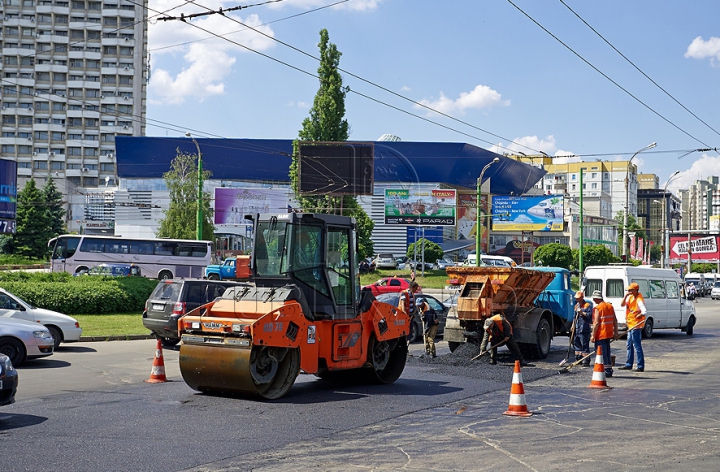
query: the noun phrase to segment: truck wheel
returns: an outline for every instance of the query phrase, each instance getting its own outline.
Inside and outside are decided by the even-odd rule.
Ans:
[[[651,318],[647,318],[645,324],[645,325],[642,330],[642,338],[651,338],[653,333],[653,319]]]
[[[695,317],[690,317],[686,329],[686,334],[691,337],[694,333],[694,331]]]
[[[160,280],[160,281],[172,279],[173,277],[171,272],[166,270],[162,270],[158,275],[158,280]]]
[[[451,352],[454,352],[461,344],[462,343],[450,341],[448,342],[448,346]]]
[[[207,280],[219,280],[219,275],[217,274],[211,273],[213,274],[209,274],[207,278],[209,279]]]
[[[538,323],[536,330],[536,338],[535,343],[519,343],[519,346],[524,356],[529,358],[538,359],[546,359],[550,351],[551,337],[551,330],[549,322],[543,318]]]

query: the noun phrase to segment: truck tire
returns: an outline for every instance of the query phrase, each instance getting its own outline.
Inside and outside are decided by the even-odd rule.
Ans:
[[[455,351],[462,343],[450,341],[448,342],[448,346],[449,348],[451,353]]]
[[[218,274],[212,273],[207,276],[208,280],[219,280],[220,278]]]
[[[546,319],[541,318],[538,323],[536,330],[536,338],[534,343],[518,343],[523,356],[532,359],[546,359],[550,351],[550,346],[552,338],[551,328],[549,323]]]
[[[695,317],[690,317],[685,331],[688,336],[692,336],[694,333],[694,331]]]

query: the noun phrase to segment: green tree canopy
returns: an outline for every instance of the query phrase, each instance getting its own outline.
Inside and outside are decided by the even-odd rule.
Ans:
[[[35,179],[30,179],[17,196],[16,225],[16,233],[13,239],[14,254],[39,259],[46,258],[49,254],[48,242],[54,235],[52,231],[53,222],[48,211],[48,206],[42,191],[36,187]]]
[[[417,261],[424,261],[427,263],[434,263],[438,259],[442,259],[444,254],[442,248],[436,243],[422,238],[417,241],[410,244],[407,251],[406,255],[409,259],[413,259],[415,255],[415,248],[417,245]],[[423,257],[423,247],[424,249],[424,260]]]
[[[183,239],[196,239],[197,234],[196,230],[197,212],[198,176],[197,155],[185,153],[178,148],[176,157],[171,163],[171,169],[162,175],[170,194],[170,203],[168,209],[164,211],[165,217],[160,220],[160,225],[157,233],[157,237]],[[214,241],[213,211],[210,206],[210,196],[207,192],[203,192],[202,205],[203,218],[202,233],[203,240]],[[211,171],[203,170],[203,180],[207,181],[212,175]]]
[[[318,74],[320,84],[308,117],[304,119],[297,139],[293,143],[293,157],[289,174],[292,188],[300,204],[303,211],[321,213],[339,214],[354,217],[357,223],[358,250],[361,257],[371,256],[374,252],[374,244],[370,237],[375,224],[359,204],[354,196],[336,196],[322,195],[304,196],[299,193],[298,170],[299,141],[314,141],[337,142],[347,141],[349,136],[349,125],[345,117],[345,99],[347,92],[338,69],[341,55],[336,46],[329,42],[329,34],[325,28],[320,33],[320,41],[319,45],[320,59]]]
[[[533,252],[533,264],[550,267],[558,267],[570,269],[573,261],[573,257],[572,252],[569,246],[557,243],[551,243],[540,246]]]
[[[590,266],[605,265],[612,263],[620,262],[620,258],[614,255],[610,249],[603,245],[583,246],[583,262],[584,266],[583,269]],[[575,249],[573,252],[573,268],[579,269],[579,249]]]
[[[57,188],[51,176],[42,189],[42,194],[47,206],[47,211],[50,222],[50,231],[53,237],[66,233],[65,218],[66,212],[63,207],[62,195]]]

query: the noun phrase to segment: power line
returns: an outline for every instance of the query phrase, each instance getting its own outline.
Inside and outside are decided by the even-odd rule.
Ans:
[[[653,84],[679,105],[694,117],[714,132],[720,136],[720,133],[690,110],[672,95],[650,77],[634,63],[621,52],[594,28],[569,6],[565,2],[564,0],[559,0],[562,4],[607,44],[624,59]]]
[[[702,144],[706,147],[711,147],[711,146],[687,132],[645,103],[629,91],[611,78],[560,39],[537,21],[513,2],[512,0],[507,0],[508,2],[525,16],[576,56],[601,75],[617,87],[661,119],[692,139]]]

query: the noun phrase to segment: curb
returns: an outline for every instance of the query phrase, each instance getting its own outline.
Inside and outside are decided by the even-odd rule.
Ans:
[[[119,335],[115,336],[81,336],[79,342],[93,342],[127,340],[136,340],[151,339],[155,339],[155,335]]]

